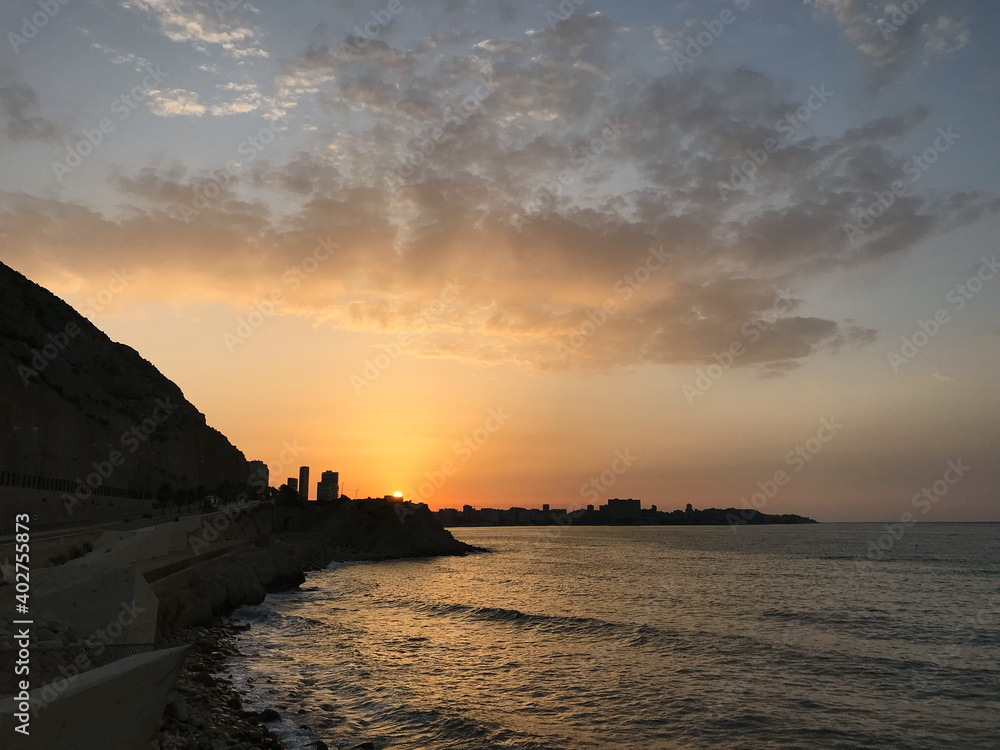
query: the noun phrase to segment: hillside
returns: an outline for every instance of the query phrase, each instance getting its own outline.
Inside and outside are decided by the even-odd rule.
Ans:
[[[246,482],[250,474],[245,456],[222,434],[206,424],[205,416],[186,399],[180,389],[133,349],[113,341],[61,299],[0,262],[0,417],[0,470],[67,482],[101,469],[110,473],[103,483],[137,493],[152,492],[166,482],[179,489],[202,487],[212,489],[226,480]],[[65,489],[49,480],[43,487]],[[110,465],[118,453],[120,465]]]

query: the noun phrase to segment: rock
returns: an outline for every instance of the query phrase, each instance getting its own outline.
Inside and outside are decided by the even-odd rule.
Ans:
[[[167,707],[169,713],[181,723],[187,723],[190,718],[190,712],[185,702],[181,698],[170,702]]]
[[[329,746],[324,742],[319,739],[307,747],[315,748],[315,750],[329,750]]]
[[[348,750],[377,750],[376,746],[370,741],[366,741],[359,744],[353,746]]]
[[[199,683],[208,687],[212,687],[216,686],[217,682],[215,678],[212,675],[205,671],[199,671],[194,674],[193,678]]]
[[[259,714],[259,720],[263,723],[281,721],[281,716],[277,711],[271,708],[267,708]]]

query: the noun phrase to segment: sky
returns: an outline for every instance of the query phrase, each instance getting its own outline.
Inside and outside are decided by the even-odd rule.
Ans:
[[[1000,310],[998,136],[1000,6],[986,0],[774,0],[491,2],[471,0],[12,0],[0,10],[0,259],[66,300],[115,340],[131,345],[161,370],[247,457],[268,462],[275,486],[304,466],[340,472],[342,490],[353,497],[401,493],[433,507],[578,507],[616,497],[641,497],[644,507],[750,507],[835,521],[999,520]]]

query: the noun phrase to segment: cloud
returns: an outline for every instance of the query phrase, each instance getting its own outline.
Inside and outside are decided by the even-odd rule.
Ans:
[[[949,16],[941,15],[932,23],[922,25],[921,29],[925,50],[930,54],[936,56],[944,56],[961,50],[968,42],[971,36],[968,26],[968,19],[957,20]]]
[[[919,9],[916,15],[907,12],[901,4],[887,0],[805,0],[814,6],[819,17],[832,17],[872,70],[875,87],[887,82],[915,52],[923,51],[922,59],[950,54],[963,48],[970,38],[966,20],[958,21],[947,15],[942,15],[930,23],[923,23],[921,17],[926,9]]]
[[[120,0],[122,7],[144,13],[155,20],[161,33],[172,41],[190,44],[203,53],[217,47],[233,58],[269,57],[268,53],[259,45],[259,31],[239,22],[239,9],[251,10],[252,6],[248,3],[215,4],[198,3],[193,0]]]
[[[156,298],[181,294],[249,307],[314,250],[320,237],[338,243],[332,255],[283,305],[280,314],[305,316],[324,326],[389,333],[412,330],[416,354],[482,363],[513,363],[529,369],[611,369],[643,364],[674,365],[710,362],[736,340],[749,346],[736,365],[756,368],[762,377],[778,377],[813,359],[871,343],[878,333],[865,323],[804,314],[807,291],[833,271],[899,258],[921,242],[996,209],[996,198],[973,192],[906,193],[882,214],[862,245],[852,245],[843,227],[903,173],[904,160],[890,147],[924,123],[928,110],[917,106],[834,129],[835,117],[814,131],[809,123],[784,139],[777,128],[811,93],[759,70],[702,64],[665,77],[636,76],[625,62],[634,40],[627,30],[601,14],[578,14],[548,29],[444,52],[428,39],[402,51],[376,39],[360,50],[312,43],[300,59],[281,63],[276,80],[283,103],[311,96],[324,116],[315,118],[314,144],[281,163],[267,151],[223,183],[174,163],[114,176],[126,207],[114,215],[80,204],[13,193],[0,194],[0,227],[9,253],[31,263],[67,266],[80,275],[121,264],[148,269],[128,292]],[[224,103],[200,104],[192,91],[156,91],[153,102],[163,115],[211,113]],[[723,196],[719,186],[771,137],[782,141],[752,179]],[[454,304],[423,325],[421,312],[454,280],[463,288]],[[218,90],[225,101],[258,105],[256,86],[233,82]],[[792,290],[777,308],[781,290]]]
[[[128,65],[139,71],[143,71],[149,68],[153,65],[151,61],[141,56],[130,53],[123,52],[111,46],[99,43],[92,43],[91,48],[99,52],[107,58],[113,65]]]
[[[54,142],[58,140],[59,130],[55,124],[44,118],[32,113],[38,109],[39,101],[36,92],[30,87],[13,83],[0,86],[0,127],[8,139],[17,142]]]
[[[198,102],[199,96],[196,92],[176,88],[161,90],[150,90],[147,108],[154,114],[161,117],[172,117],[181,116],[200,117],[206,112],[207,108]]]
[[[209,113],[214,116],[224,116],[236,114],[248,114],[265,108],[269,114],[272,110],[279,110],[278,116],[286,114],[284,110],[276,106],[274,100],[261,94],[256,83],[251,82],[245,83],[230,82],[216,86],[221,95],[218,101],[209,107]]]

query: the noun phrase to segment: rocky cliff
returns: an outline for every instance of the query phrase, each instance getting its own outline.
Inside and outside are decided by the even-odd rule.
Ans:
[[[380,500],[357,500],[334,506],[275,509],[273,527],[285,530],[258,541],[261,545],[156,581],[151,585],[159,601],[158,630],[161,637],[168,637],[182,628],[210,623],[213,617],[227,614],[240,605],[260,603],[267,593],[294,587],[305,580],[305,572],[326,566],[332,561],[379,560],[398,558],[460,555],[485,551],[459,541],[441,526],[426,507]],[[228,538],[237,538],[245,534],[234,524]]]
[[[101,469],[112,475],[101,479],[105,485],[149,493],[168,482],[178,489],[202,487],[213,489],[226,480],[245,483],[250,474],[245,457],[224,435],[207,425],[205,416],[186,400],[180,389],[130,347],[114,342],[61,299],[0,262],[0,452],[0,471],[71,481]]]

